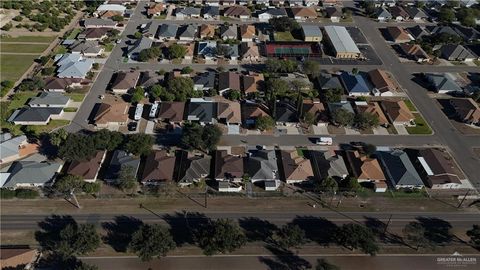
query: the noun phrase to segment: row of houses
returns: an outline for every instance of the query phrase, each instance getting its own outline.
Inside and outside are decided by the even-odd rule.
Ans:
[[[319,5],[327,6],[331,6],[341,4],[341,1],[335,0],[274,0],[191,0],[187,2],[197,5],[202,5],[213,6],[217,7],[220,6],[229,6],[240,5],[244,6],[253,4],[258,5],[264,5],[268,7],[291,6],[289,7],[300,6],[308,6],[306,7],[315,6],[321,6]]]
[[[248,25],[244,24],[239,26],[234,24],[230,25],[220,25],[220,26],[208,24],[203,24],[199,26],[191,25],[163,24],[158,27],[158,29],[153,40],[158,41],[168,41],[172,40],[189,41],[193,41],[197,39],[212,39],[216,37],[219,39],[228,40],[239,40],[245,42],[253,41],[258,36],[255,25]]]

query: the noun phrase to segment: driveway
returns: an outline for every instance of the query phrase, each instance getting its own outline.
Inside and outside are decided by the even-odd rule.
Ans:
[[[408,131],[407,131],[405,126],[400,124],[401,125],[394,125],[394,126],[396,130],[399,135],[407,135],[409,134]]]
[[[240,134],[240,126],[238,125],[229,125],[227,126],[228,130],[228,134],[231,135],[235,135]]]
[[[373,129],[373,133],[376,135],[389,135],[389,133],[387,129],[383,127],[378,127]]]
[[[316,135],[318,135],[329,134],[327,126],[326,125],[324,126],[312,126],[313,133]]]

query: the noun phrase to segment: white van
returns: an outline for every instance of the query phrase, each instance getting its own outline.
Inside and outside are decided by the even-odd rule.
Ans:
[[[332,145],[333,143],[333,139],[330,137],[321,137],[317,139],[316,142],[317,145]]]
[[[137,104],[134,117],[134,120],[140,120],[143,112],[143,104],[139,104],[141,103]]]
[[[158,101],[157,103],[156,101],[153,105],[152,103],[151,111],[150,109],[149,116],[151,118],[155,118],[156,116],[159,105]]]

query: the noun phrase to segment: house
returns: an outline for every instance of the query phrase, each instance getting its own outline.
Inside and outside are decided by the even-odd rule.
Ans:
[[[256,36],[256,30],[254,25],[241,24],[239,28],[240,36],[242,42],[248,42],[253,40]]]
[[[201,10],[200,8],[190,7],[185,7],[183,8],[176,8],[175,11],[175,16],[177,20],[184,20],[194,18],[200,18]]]
[[[237,0],[221,0],[221,5],[224,6],[231,6],[235,5],[236,1]]]
[[[159,26],[159,27],[156,34],[158,40],[173,40],[176,38],[178,29],[179,28],[177,24],[163,24]]]
[[[37,152],[39,147],[37,143],[29,143],[26,136],[24,135],[14,137],[9,133],[2,133],[0,136],[0,164],[3,164],[11,162]]]
[[[243,19],[247,19],[250,18],[250,11],[247,7],[243,6],[232,6],[223,10],[223,16],[227,17]]]
[[[242,181],[242,178],[244,174],[244,162],[243,157],[229,154],[226,150],[217,150],[215,153],[214,175],[213,173],[214,178],[218,181],[225,181],[238,182]]]
[[[178,39],[182,41],[194,41],[194,40],[197,35],[197,31],[198,27],[190,24],[191,25],[185,25],[180,27],[178,31]]]
[[[178,160],[179,160],[177,164],[178,168],[178,176],[176,180],[178,185],[182,187],[191,185],[191,184],[200,182],[208,177],[210,173],[211,159],[210,155],[194,155],[187,151],[177,151]]]
[[[335,6],[341,4],[341,1],[335,0],[321,0],[322,6],[326,7],[331,6]]]
[[[316,151],[309,151],[309,155],[313,170],[315,178],[320,181],[328,177],[330,177],[338,181],[343,179],[348,176],[348,171],[343,157],[339,151],[330,150],[328,151]]]
[[[386,101],[381,101],[381,106],[390,122],[393,124],[404,125],[409,126],[414,125],[414,120],[415,118],[403,100],[395,101],[390,101],[384,100]]]
[[[302,28],[303,40],[307,42],[319,42],[321,41],[323,36],[321,31],[319,27],[314,25],[302,25],[301,28]]]
[[[46,107],[25,107],[27,108],[16,109],[7,121],[12,122],[16,125],[47,125],[51,119],[60,119],[63,115],[63,108],[61,107],[52,108]]]
[[[379,7],[376,13],[376,17],[379,22],[384,22],[388,21],[392,19],[392,14],[384,7]]]
[[[251,150],[246,159],[246,172],[250,178],[250,181],[253,183],[263,182],[265,185],[266,190],[266,182],[274,181],[275,182],[279,182],[280,178],[278,168],[276,155],[274,150]],[[275,183],[277,188],[280,183]]]
[[[462,36],[462,39],[468,42],[474,42],[480,40],[480,32],[474,28],[470,27],[466,27],[459,25],[455,25],[455,27],[454,29],[461,38]]]
[[[291,89],[295,89],[300,91],[303,92],[307,92],[308,94],[313,87],[313,83],[309,80],[308,76],[302,73],[296,72],[293,73],[283,74],[278,78],[281,80],[285,82]]]
[[[218,102],[217,105],[217,120],[221,123],[223,123],[229,125],[240,125],[241,123],[241,108],[240,104],[236,101],[223,100],[225,101]]]
[[[39,258],[41,253],[36,249],[24,248],[15,248],[8,247],[0,249],[0,265],[5,269],[33,269],[35,264]]]
[[[147,16],[149,16],[151,18],[156,16],[160,16],[166,9],[165,5],[162,3],[152,3],[151,5],[147,7]]]
[[[239,56],[239,49],[237,44],[223,44],[219,43],[218,45],[217,43],[217,52],[216,52],[218,57],[223,57],[227,59],[234,60],[238,60]]]
[[[85,182],[94,182],[97,180],[98,174],[106,156],[106,151],[97,151],[94,156],[87,160],[79,161],[72,161],[68,167],[66,173],[72,175],[81,177]]]
[[[341,109],[353,114],[355,114],[355,113],[352,106],[350,102],[346,101],[342,101],[338,102],[331,102],[327,104],[329,111],[331,115],[335,114],[337,111]]]
[[[272,5],[276,7],[283,6],[285,4],[285,0],[270,0],[271,4]]]
[[[361,54],[360,50],[358,48],[348,32],[345,27],[341,26],[325,26],[324,29],[329,42],[333,50],[335,58],[351,58],[355,59],[360,58]]]
[[[109,165],[104,176],[104,180],[108,182],[115,182],[119,180],[121,170],[126,167],[131,167],[132,172],[135,177],[137,175],[140,164],[140,158],[126,152],[122,150],[115,150],[112,155]]]
[[[219,6],[211,6],[207,5],[209,6],[204,6],[202,10],[203,18],[207,20],[216,20],[220,18]]]
[[[218,182],[218,191],[221,192],[240,192],[242,189],[242,185],[239,183],[234,183],[226,181],[220,181],[222,182]]]
[[[137,85],[141,86],[145,89],[157,84],[160,84],[163,79],[164,79],[164,75],[160,75],[153,71],[142,71],[144,72],[140,72],[140,77],[137,83]]]
[[[233,72],[221,72],[220,74],[219,72],[218,85],[218,94],[223,95],[226,91],[230,90],[234,90],[241,91],[240,75],[239,73]]]
[[[196,121],[202,124],[212,124],[216,123],[217,109],[217,104],[210,99],[204,98],[191,98],[188,105],[187,120],[192,121]]]
[[[305,21],[309,19],[314,19],[318,17],[318,15],[315,9],[311,7],[293,7],[292,9],[291,7],[291,12],[295,20],[300,21]]]
[[[378,160],[374,158],[368,157],[366,155],[362,155],[358,150],[347,150],[346,153],[346,157],[349,163],[352,175],[356,178],[358,182],[385,182],[386,178],[383,172]]]
[[[146,157],[145,166],[140,180],[143,185],[160,185],[167,182],[173,181],[175,166],[176,156],[172,155],[165,150],[156,150],[158,151],[153,151]]]
[[[202,41],[198,43],[197,50],[197,55],[202,57],[207,60],[211,60],[215,58],[216,57],[217,47],[217,42],[215,41]]]
[[[194,89],[198,91],[208,91],[213,90],[215,86],[216,72],[212,71],[208,71],[197,75],[193,78],[194,84]]]
[[[462,88],[456,83],[454,75],[451,73],[426,73],[425,77],[430,86],[434,91],[438,93],[443,94],[454,92],[460,93],[463,92]]]
[[[290,102],[283,100],[281,100],[276,102],[276,107],[275,116],[274,118],[277,125],[293,126],[297,124],[298,124],[299,118],[298,120],[298,115],[296,107]]]
[[[209,39],[214,37],[215,35],[215,31],[216,27],[214,25],[206,24],[202,24],[199,28],[199,37],[202,39]]]
[[[7,172],[0,173],[0,185],[2,188],[15,189],[19,188],[42,187],[50,186],[54,181],[56,177],[63,167],[63,164],[54,162],[46,162],[24,161],[15,161],[9,168]]]
[[[129,48],[128,53],[128,57],[133,60],[138,60],[138,57],[140,53],[142,50],[151,48],[152,44],[153,44],[153,40],[144,36],[140,37],[142,38],[136,40],[133,45]]]
[[[456,37],[460,37],[456,31],[450,26],[427,26],[426,29],[429,33],[431,35],[436,35],[445,34],[450,35]]]
[[[405,188],[409,189],[416,188],[423,188],[424,186],[423,182],[414,167],[407,154],[403,150],[397,149],[393,149],[395,150],[381,151],[377,152],[383,168],[391,186],[396,189]]]
[[[112,30],[108,28],[88,28],[83,31],[83,32],[79,34],[77,38],[80,39],[84,39],[88,41],[97,40],[101,40],[107,37],[108,35],[109,30]]]
[[[451,99],[450,102],[451,105],[455,111],[455,114],[459,120],[465,123],[472,125],[480,125],[480,108],[478,104],[474,100],[470,98],[465,98],[467,99]]]
[[[57,77],[62,78],[78,78],[85,79],[88,73],[91,69],[93,65],[93,60],[89,59],[85,59],[81,54],[77,53],[70,54],[65,54],[56,58],[56,65],[58,66],[57,71]]]
[[[192,60],[194,55],[195,46],[195,42],[189,42],[185,44],[184,45],[186,49],[186,52],[184,56],[184,59],[188,60]]]
[[[405,11],[408,13],[409,17],[415,21],[420,21],[428,18],[428,16],[420,9],[416,7],[411,6],[407,6],[406,8],[405,6]]]
[[[422,38],[426,36],[429,36],[429,31],[427,31],[425,27],[420,25],[418,25],[408,28],[407,29],[410,34],[413,38],[417,40]]]
[[[303,6],[303,0],[287,0],[287,3],[288,1],[289,6],[293,7],[294,6]]]
[[[257,15],[260,22],[267,22],[271,19],[273,18],[286,17],[288,16],[286,11],[285,8],[268,8],[270,9],[258,11],[258,15]]]
[[[40,107],[47,108],[45,107],[56,108],[61,108],[68,107],[69,104],[71,100],[70,97],[66,96],[61,93],[51,92],[42,92],[39,96],[31,98],[28,104],[31,107]]]
[[[425,148],[418,151],[417,161],[413,163],[415,164],[419,170],[420,174],[424,180],[426,186],[432,189],[457,189],[463,187],[460,177],[464,178],[463,175],[458,176],[460,172],[452,158],[447,152],[432,148]]]
[[[241,104],[242,114],[242,122],[247,128],[255,127],[256,121],[257,118],[262,117],[267,117],[269,116],[267,107],[261,104],[254,103],[250,103],[246,102],[248,103],[243,103]]]
[[[223,40],[234,39],[236,40],[238,36],[237,26],[235,25],[221,25],[220,28],[220,36]]]
[[[325,10],[325,12],[327,16],[327,18],[330,18],[331,22],[339,22],[343,15],[342,10],[338,7],[326,7]]]
[[[379,125],[384,126],[386,126],[385,127],[389,125],[387,118],[381,108],[378,102],[355,101],[356,108],[358,113],[368,113],[373,115],[377,117],[379,121]]]
[[[103,19],[109,19],[115,16],[121,16],[123,17],[122,13],[117,11],[104,11],[100,13],[98,13],[97,17]]]
[[[340,76],[340,80],[341,80],[348,94],[352,96],[369,96],[370,94],[370,90],[371,88],[369,84],[361,74],[355,74],[355,75],[347,72],[343,72]]]
[[[258,47],[256,43],[252,42],[242,42],[240,45],[240,50],[241,60],[245,61],[256,62],[254,61],[259,61],[260,57],[259,47]]]
[[[220,6],[220,0],[205,0],[204,3],[205,1],[205,5],[210,6]]]
[[[184,119],[185,103],[183,102],[170,102],[164,101],[160,103],[158,111],[158,116],[157,116],[159,120],[172,124],[178,124],[182,123]]]
[[[413,38],[404,28],[395,26],[391,26],[393,27],[386,27],[385,30],[390,40],[396,43],[405,43],[409,42],[413,40]]]
[[[420,45],[416,44],[409,44],[403,43],[405,44],[400,44],[399,47],[403,55],[410,59],[414,60],[418,62],[425,62],[430,60],[430,58],[428,54],[422,49]]]
[[[105,99],[100,105],[99,103],[97,110],[95,111],[92,119],[95,126],[99,129],[106,128],[113,129],[117,129],[121,126],[126,126],[128,119],[128,112],[130,104],[118,98]]]
[[[83,20],[83,26],[88,29],[91,28],[110,28],[108,29],[116,28],[118,23],[110,19],[90,18],[88,18]]]
[[[369,74],[370,81],[374,87],[373,91],[372,91],[375,96],[393,96],[395,92],[397,92],[398,88],[394,80],[393,76],[386,71],[384,70],[379,69],[375,69],[367,73]]]
[[[132,70],[128,72],[123,72],[123,71],[116,73],[115,78],[115,79],[112,84],[111,89],[115,94],[125,94],[131,89],[135,88],[139,79],[140,75],[139,71]]]
[[[297,148],[293,150],[284,150],[280,151],[282,161],[284,177],[287,184],[297,183],[312,180],[314,175],[312,166],[309,160],[298,154]]]
[[[326,73],[322,73],[317,77],[317,81],[318,85],[322,90],[337,89],[342,89],[343,87],[340,81],[338,76],[334,76],[331,74]]]
[[[262,73],[259,73],[249,72],[249,74],[241,76],[241,87],[244,94],[248,96],[250,94],[252,94],[258,92],[258,90],[262,88],[264,83],[264,77]]]
[[[463,61],[468,62],[477,59],[477,57],[469,50],[463,46],[461,45],[450,44],[446,44],[441,47],[441,57],[447,60],[452,61]]]
[[[308,114],[312,115],[314,118],[314,124],[318,126],[325,126],[328,121],[328,118],[326,112],[325,106],[317,99],[304,99],[303,102],[302,107],[303,107],[302,111],[304,116]]]
[[[124,14],[126,10],[126,7],[122,5],[116,4],[103,4],[99,6],[94,14],[99,14],[106,11],[110,11],[119,12],[120,14]]]
[[[404,21],[409,19],[410,15],[405,11],[403,7],[399,6],[392,6],[394,7],[390,7],[390,14],[391,14],[393,19],[397,21]]]

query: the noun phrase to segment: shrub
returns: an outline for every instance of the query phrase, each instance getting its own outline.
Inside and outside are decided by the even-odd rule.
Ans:
[[[13,190],[3,188],[1,189],[0,190],[0,198],[3,199],[10,199],[14,198],[15,194],[15,191]]]
[[[30,189],[19,189],[15,190],[15,195],[17,198],[26,199],[33,199],[39,196],[39,195],[38,191]]]

